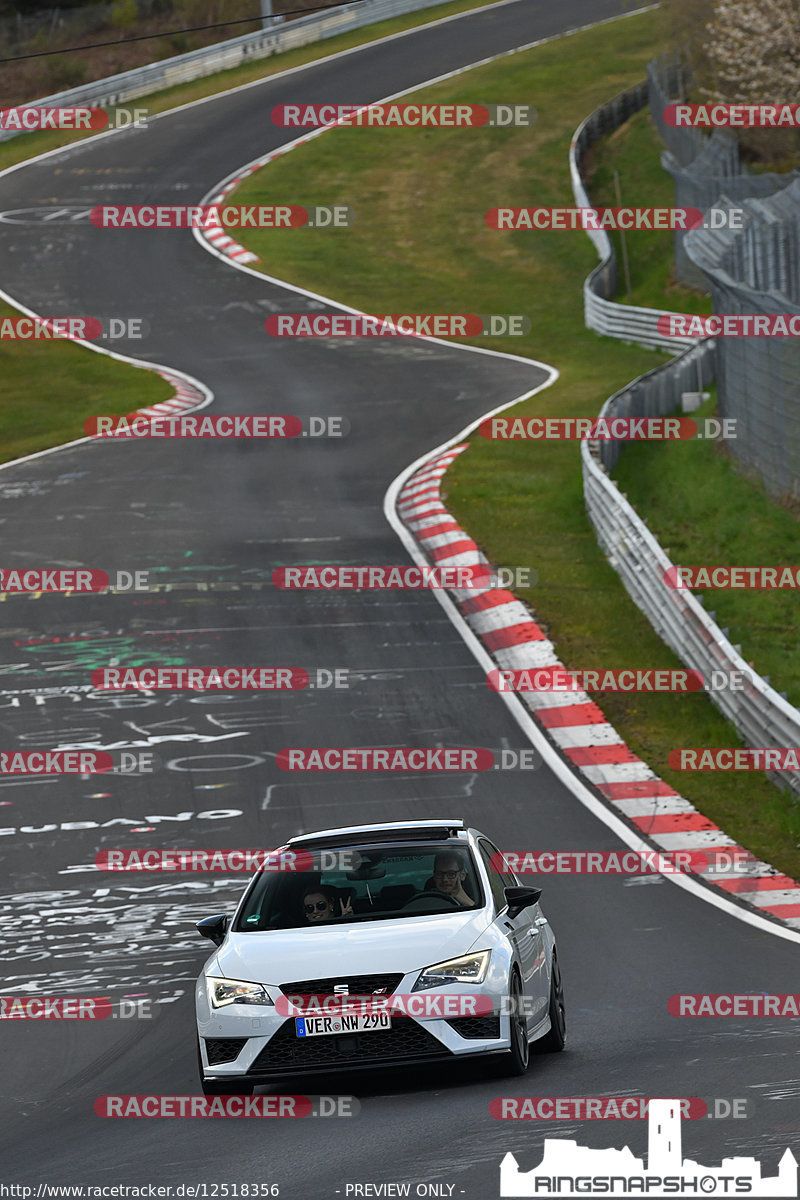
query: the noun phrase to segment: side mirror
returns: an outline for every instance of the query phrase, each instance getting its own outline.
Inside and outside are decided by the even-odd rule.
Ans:
[[[197,923],[196,927],[201,935],[209,939],[217,946],[221,945],[224,940],[228,925],[228,917],[222,914],[205,918]]]
[[[505,895],[508,905],[508,916],[514,918],[526,908],[538,902],[542,893],[542,889],[534,887],[523,886],[505,887]]]

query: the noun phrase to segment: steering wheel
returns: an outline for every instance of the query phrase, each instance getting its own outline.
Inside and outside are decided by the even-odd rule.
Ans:
[[[439,891],[435,889],[416,891],[403,906],[402,911],[409,909],[416,902],[422,899],[446,900],[451,906],[460,909],[461,905],[453,896]]]

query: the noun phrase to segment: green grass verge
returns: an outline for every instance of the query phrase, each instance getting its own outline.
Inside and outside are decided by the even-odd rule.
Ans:
[[[647,110],[643,110],[594,147],[585,160],[585,170],[592,199],[598,206],[617,206],[614,172],[618,172],[622,205],[646,204],[666,208],[675,205],[675,190],[672,178],[660,165],[660,157],[664,148]],[[609,234],[617,252],[618,272],[618,300],[638,306],[707,314],[712,312],[710,296],[682,285],[676,280],[673,270],[673,233],[669,231],[652,231],[640,230],[626,236],[632,292],[626,293],[621,238],[617,231]]]
[[[772,503],[758,480],[744,476],[722,443],[697,441],[676,452],[676,445],[636,443],[625,449],[615,473],[617,481],[675,563],[735,565],[792,564],[800,563],[800,524],[795,514]],[[791,703],[800,706],[800,622],[796,594],[790,590],[758,591],[700,591],[706,610],[715,612],[716,623],[727,629],[731,642],[742,645],[742,654],[758,673],[769,676],[773,687],[786,693]],[[713,397],[695,416],[711,415],[716,405]]]
[[[532,317],[531,335],[477,343],[544,359],[560,369],[559,381],[514,411],[519,415],[595,415],[608,395],[659,362],[660,355],[600,338],[584,329],[582,282],[596,260],[588,239],[578,232],[499,233],[485,228],[483,212],[497,204],[572,204],[567,165],[568,142],[581,120],[603,101],[643,77],[646,61],[663,48],[659,14],[651,12],[563,38],[425,91],[426,102],[476,102],[492,96],[537,106],[539,117],[534,130],[334,130],[255,174],[237,192],[237,201],[270,204],[300,193],[311,203],[350,203],[358,217],[352,230],[249,231],[245,240],[274,274],[369,312],[520,312]],[[632,603],[598,548],[584,509],[577,443],[490,442],[478,437],[445,477],[448,505],[496,564],[533,565],[541,577],[538,587],[522,593],[556,644],[563,662],[572,667],[675,667],[679,665]],[[682,775],[669,769],[666,756],[674,747],[737,744],[735,733],[703,695],[605,695],[600,699],[605,712],[629,744],[667,780],[746,847],[794,875],[800,874],[800,809],[761,775]],[[627,194],[628,202],[653,203],[650,194]]]
[[[136,368],[61,340],[13,341],[3,340],[0,345],[0,461],[6,462],[84,436],[84,420],[99,414],[123,414],[168,398],[174,393],[170,385],[151,371]],[[0,304],[0,318],[20,316],[16,309]]]

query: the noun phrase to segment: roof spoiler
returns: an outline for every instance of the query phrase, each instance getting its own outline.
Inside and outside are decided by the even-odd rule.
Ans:
[[[464,821],[438,822],[434,821],[409,823],[408,825],[395,824],[322,831],[314,834],[299,835],[287,841],[287,846],[292,847],[300,845],[307,847],[312,845],[323,846],[343,845],[356,843],[373,844],[384,842],[445,840],[455,837],[464,830]]]

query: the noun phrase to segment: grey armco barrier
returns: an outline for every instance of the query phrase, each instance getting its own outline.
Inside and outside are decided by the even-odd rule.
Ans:
[[[585,503],[599,543],[633,599],[659,635],[687,667],[700,671],[708,681],[712,671],[744,671],[745,685],[742,691],[712,691],[709,697],[734,726],[745,743],[752,747],[800,746],[800,712],[758,675],[745,661],[690,590],[671,588],[665,581],[665,574],[674,564],[605,470],[617,462],[622,443],[610,441],[583,441],[581,449]],[[714,342],[706,339],[674,360],[636,379],[605,402],[600,415],[604,417],[669,415],[679,409],[681,394],[713,379]],[[770,772],[770,779],[800,796],[800,780],[795,772]]]
[[[153,92],[191,81],[284,51],[292,49],[400,15],[442,4],[446,0],[357,0],[357,2],[295,19],[270,29],[261,30],[193,51],[172,57],[30,102],[26,102],[25,107],[71,107],[90,106],[103,107],[121,104]],[[19,130],[1,130],[0,142],[19,135]]]
[[[622,304],[611,300],[617,285],[617,270],[614,249],[608,234],[601,230],[587,230],[587,234],[595,246],[601,261],[584,282],[584,311],[586,327],[599,333],[650,348],[668,349],[672,352],[692,344],[696,339],[689,337],[669,337],[659,332],[657,326],[659,318],[667,314],[663,311]],[[600,138],[611,133],[647,104],[648,84],[642,82],[622,93],[596,110],[579,126],[570,144],[569,159],[573,194],[578,207],[592,207],[582,177],[582,163],[587,150]]]
[[[728,445],[739,463],[757,472],[772,498],[800,497],[800,339],[796,336],[719,338],[717,361],[720,415],[737,419],[737,438]],[[714,313],[782,314],[800,319],[800,179],[766,199],[741,199],[734,205],[744,212],[743,229],[699,229],[689,232],[685,242],[686,253],[711,289]],[[716,205],[721,210],[734,207],[733,201],[724,195]]]
[[[667,105],[683,99],[690,85],[688,70],[677,55],[665,55],[651,61],[647,68],[650,114],[667,149],[662,155],[661,164],[675,182],[675,207],[695,207],[705,213],[716,205],[721,193],[737,202],[750,198],[767,197],[787,187],[800,178],[800,172],[754,174],[741,164],[738,141],[730,130],[716,128],[709,136],[697,128],[669,126],[662,116]],[[686,252],[686,231],[675,230],[675,269],[677,277],[691,286],[705,288],[705,280]]]
[[[585,505],[600,544],[631,597],[661,637],[687,667],[700,671],[708,681],[712,671],[744,672],[744,689],[709,692],[710,698],[734,726],[745,743],[752,747],[800,746],[800,712],[750,667],[689,589],[672,589],[664,579],[673,562],[608,474],[616,464],[624,443],[612,440],[586,440],[580,445]],[[660,417],[680,411],[683,391],[700,391],[713,380],[719,348],[712,339],[668,339],[656,331],[655,323],[662,312],[614,304],[601,296],[612,294],[616,276],[613,246],[604,231],[587,231],[602,260],[584,283],[586,327],[629,341],[642,341],[631,332],[643,329],[653,345],[690,344],[677,358],[637,378],[606,401],[601,410],[601,417]],[[570,148],[570,168],[576,204],[590,205],[579,169],[584,150],[601,134],[617,127],[619,113],[639,111],[643,84],[594,113],[576,132]],[[770,772],[773,781],[800,796],[800,780],[795,772]],[[694,235],[704,237],[703,247],[728,246],[731,234],[699,229]],[[788,202],[794,193],[782,193],[770,203]],[[796,288],[800,289],[800,275],[795,274]],[[740,254],[748,252],[742,242]],[[797,255],[798,240],[792,244]]]

